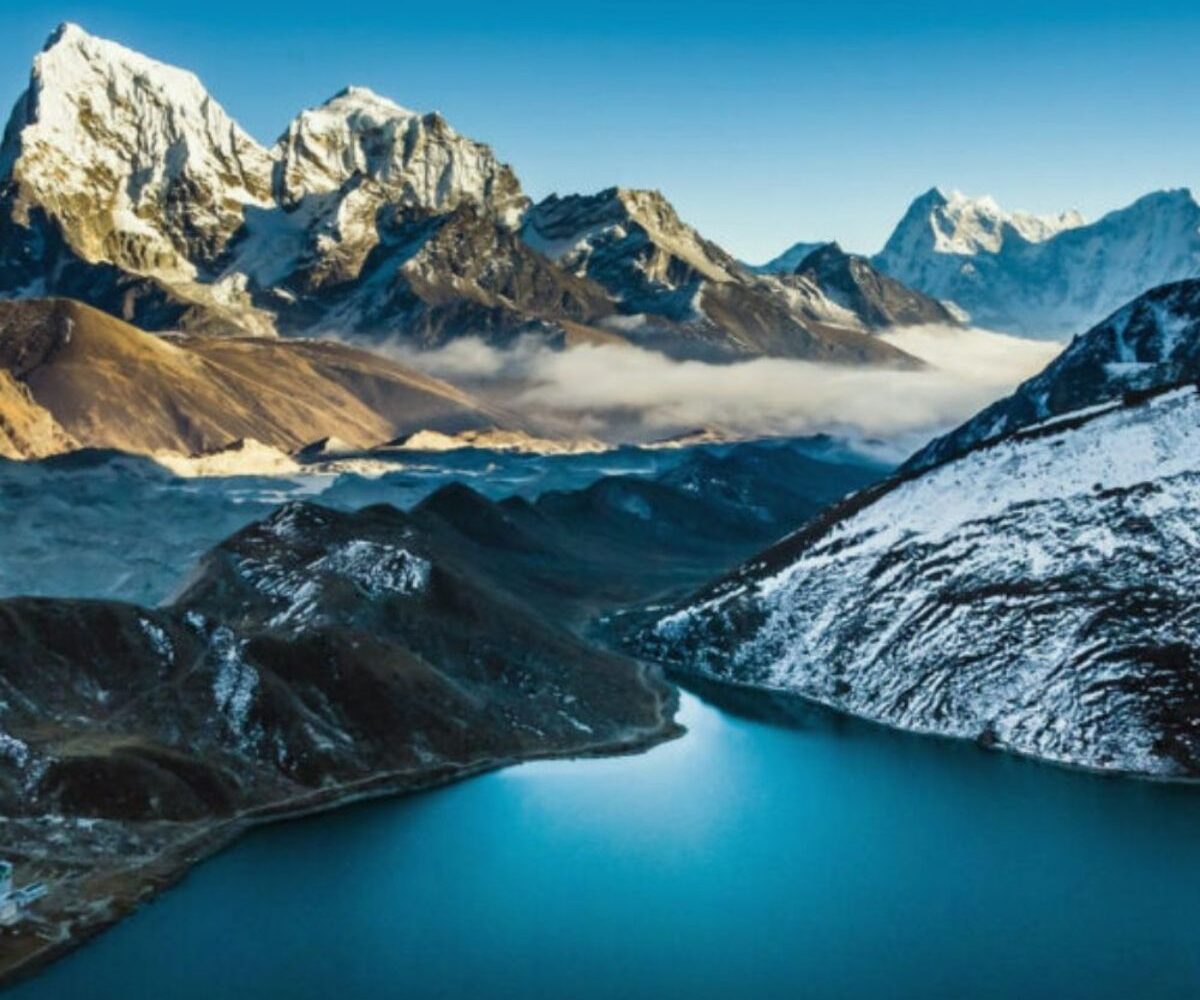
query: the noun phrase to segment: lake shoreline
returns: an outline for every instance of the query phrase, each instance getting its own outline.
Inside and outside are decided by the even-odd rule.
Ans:
[[[629,756],[643,753],[663,743],[682,737],[687,730],[675,719],[679,706],[679,688],[668,682],[657,668],[643,666],[643,682],[659,696],[660,715],[652,728],[629,731],[609,742],[502,757],[490,757],[461,764],[446,763],[419,771],[392,771],[283,801],[270,803],[224,819],[187,824],[190,831],[148,862],[112,872],[121,884],[130,886],[125,898],[89,922],[69,928],[61,938],[48,940],[36,931],[12,935],[7,941],[29,942],[30,937],[39,937],[47,942],[16,954],[10,963],[7,956],[0,957],[0,991],[30,979],[46,968],[108,930],[180,882],[197,866],[228,848],[252,830],[340,810],[364,802],[423,793],[509,767],[532,762]],[[52,923],[52,917],[37,923]]]
[[[982,752],[999,755],[1026,763],[1096,778],[1181,787],[1200,786],[1200,777],[1162,775],[1125,769],[1106,769],[1037,755],[1003,743],[986,743],[977,737],[910,728],[850,711],[838,705],[797,691],[663,668],[667,676],[680,687],[727,711],[747,717],[779,722],[779,718],[772,714],[756,714],[740,708],[736,699],[722,699],[719,693],[738,694],[774,703],[781,699],[787,699],[811,709],[827,713],[832,717],[864,724],[887,732],[920,739],[931,739],[959,745],[973,746]]]

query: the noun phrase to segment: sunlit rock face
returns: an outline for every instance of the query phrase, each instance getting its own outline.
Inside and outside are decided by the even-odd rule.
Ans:
[[[218,334],[331,335],[378,345],[433,347],[468,334],[504,346],[527,334],[551,343],[633,341],[684,355],[725,359],[770,354],[843,362],[913,364],[902,352],[867,335],[861,318],[803,278],[786,283],[751,273],[684,223],[661,194],[617,189],[591,198],[549,199],[532,211],[515,173],[487,145],[459,133],[439,114],[413,112],[364,88],[351,87],[297,116],[269,149],[244,132],[194,76],[64,24],[36,58],[29,86],[12,115],[0,155],[0,296],[71,296],[152,331],[187,330]],[[553,232],[598,226],[586,260],[559,252]]]

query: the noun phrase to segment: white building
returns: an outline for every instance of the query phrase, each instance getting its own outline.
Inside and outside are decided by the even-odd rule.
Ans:
[[[7,926],[16,922],[19,918],[19,909],[17,901],[13,893],[13,867],[10,862],[0,861],[0,926]]]
[[[26,907],[44,896],[47,890],[43,883],[33,883],[21,889],[13,889],[13,867],[10,862],[0,861],[0,927],[10,926],[20,921],[25,914]]]

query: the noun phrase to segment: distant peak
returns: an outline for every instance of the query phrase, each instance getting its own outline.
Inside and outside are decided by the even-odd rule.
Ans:
[[[1146,195],[1140,201],[1175,203],[1185,204],[1195,201],[1193,193],[1189,187],[1163,189]]]
[[[379,94],[368,87],[352,85],[343,88],[320,105],[302,113],[302,117],[316,114],[327,113],[347,117],[356,113],[366,113],[370,116],[388,118],[417,118],[417,113]]]
[[[325,102],[326,105],[342,102],[351,103],[392,103],[368,87],[356,85],[350,85],[341,89]]]
[[[949,194],[939,186],[933,186],[915,198],[913,202],[913,207],[926,205],[941,206],[949,203],[953,195],[958,194],[958,192],[950,192]]]

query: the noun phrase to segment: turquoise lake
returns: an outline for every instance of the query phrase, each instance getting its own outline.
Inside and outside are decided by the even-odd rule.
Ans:
[[[529,764],[411,798],[374,802],[309,820],[260,830],[195,870],[178,888],[11,994],[14,1000],[289,998],[293,1000],[552,998],[575,1000],[643,998],[1118,998],[1126,1000],[1200,997],[1200,790],[1072,773],[950,742],[905,736],[789,704],[786,720],[760,721],[684,694],[682,715],[690,734],[638,757]]]

